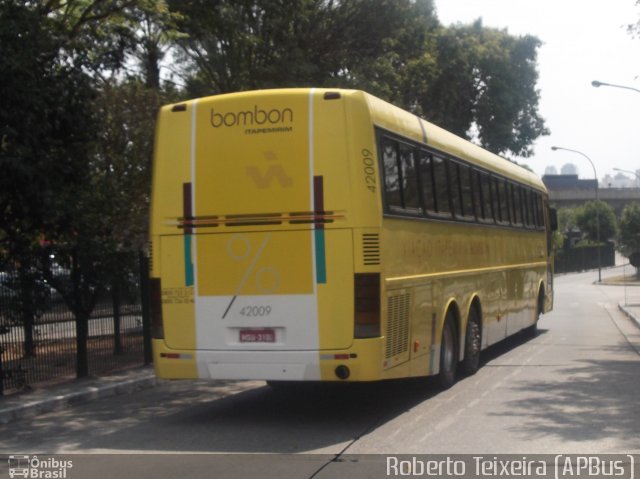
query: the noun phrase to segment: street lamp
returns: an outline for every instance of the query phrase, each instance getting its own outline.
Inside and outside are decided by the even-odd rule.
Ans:
[[[640,89],[637,89],[632,87],[614,84],[606,83],[595,80],[591,82],[592,86],[598,88],[602,86],[606,86],[625,89],[631,90],[640,93]]]
[[[597,246],[598,274],[598,282],[601,282],[601,263],[600,240],[600,229],[598,197],[598,179],[595,166],[592,160],[585,154],[579,151],[562,147],[552,146],[550,150],[555,151],[561,150],[571,152],[582,156],[587,159],[592,166],[595,180],[595,189],[596,211],[596,229],[598,248]],[[600,82],[593,82],[598,84],[600,87]]]

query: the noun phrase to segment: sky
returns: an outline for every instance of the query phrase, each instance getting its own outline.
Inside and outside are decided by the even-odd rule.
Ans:
[[[607,174],[614,176],[618,173],[613,168],[635,171],[640,169],[640,92],[611,87],[594,88],[590,83],[594,80],[640,89],[640,38],[635,38],[627,32],[626,26],[640,21],[640,5],[636,6],[634,0],[435,0],[438,17],[443,24],[469,23],[481,17],[484,26],[505,29],[512,35],[532,34],[544,42],[538,52],[538,63],[540,99],[539,111],[551,132],[549,136],[540,137],[535,143],[533,157],[517,160],[530,166],[541,177],[547,166],[555,166],[559,173],[563,164],[572,163],[577,167],[580,178],[594,179],[594,172],[588,160],[577,154],[564,151],[551,151],[551,145],[580,151],[593,161],[599,180]]]

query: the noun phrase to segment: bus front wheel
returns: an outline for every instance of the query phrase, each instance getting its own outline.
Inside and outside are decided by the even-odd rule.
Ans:
[[[537,303],[535,320],[533,324],[525,329],[525,336],[528,338],[535,338],[538,334],[538,322],[542,313],[544,309],[544,300],[545,302],[544,290],[541,288],[538,295],[538,299]]]

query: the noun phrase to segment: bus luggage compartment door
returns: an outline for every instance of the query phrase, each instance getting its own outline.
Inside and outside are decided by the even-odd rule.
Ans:
[[[191,318],[175,317],[176,321],[195,323],[195,349],[203,350],[308,350],[349,348],[353,339],[353,288],[345,288],[353,279],[351,230],[304,230],[238,232],[234,233],[198,234],[186,239],[184,247],[171,237],[164,237],[162,251],[178,248],[184,249],[184,255],[174,254],[166,260],[184,262],[185,282],[192,274],[194,291]],[[190,346],[182,335],[167,335],[166,341],[171,348],[181,349]],[[179,338],[182,345],[173,340]]]

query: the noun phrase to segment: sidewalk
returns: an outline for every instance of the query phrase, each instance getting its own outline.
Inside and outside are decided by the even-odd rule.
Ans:
[[[99,398],[130,393],[137,390],[154,387],[157,383],[152,366],[146,366],[129,370],[104,377],[81,379],[62,384],[37,389],[33,391],[0,397],[0,424],[6,424],[20,419],[32,417],[49,412],[62,409],[70,405],[75,405]]]
[[[625,298],[623,302],[618,303],[618,308],[640,328],[640,280],[632,271],[631,273],[603,278],[601,284],[611,286],[625,288]],[[631,297],[627,298],[626,288],[628,287],[632,288],[629,290],[637,291],[630,295]],[[609,269],[611,270],[628,267],[628,263],[627,265],[620,265]]]
[[[640,329],[640,305],[625,305],[621,303],[618,306],[620,310],[632,320]]]

